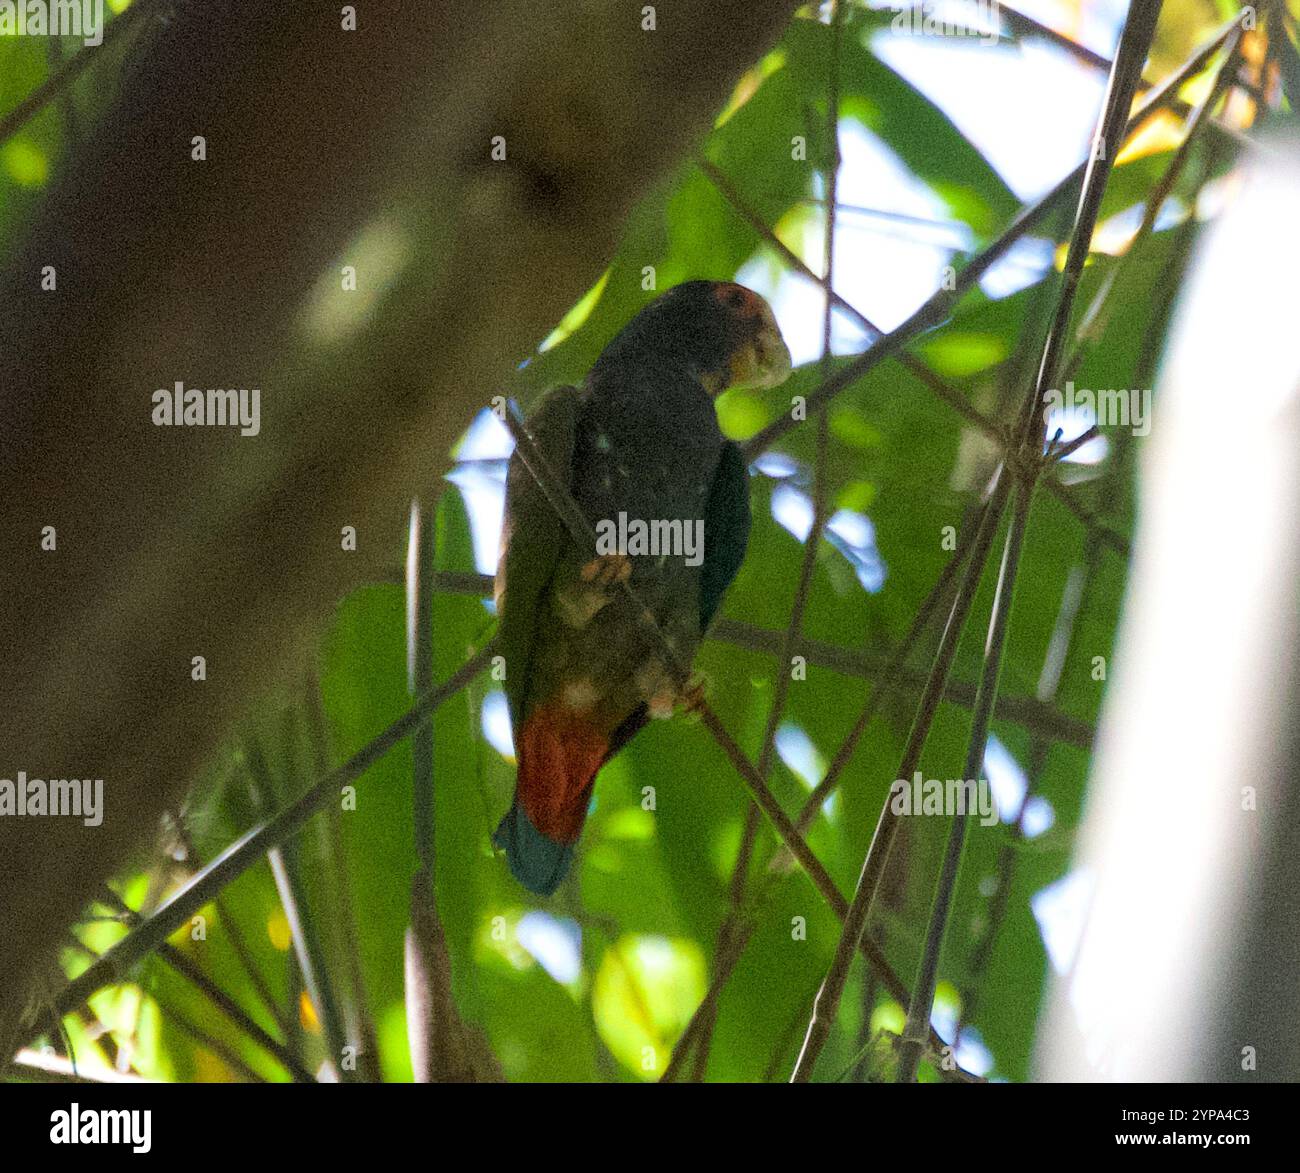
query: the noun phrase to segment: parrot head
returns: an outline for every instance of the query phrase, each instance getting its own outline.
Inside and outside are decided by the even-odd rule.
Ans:
[[[781,384],[791,372],[791,357],[772,310],[763,297],[744,286],[726,281],[695,280],[676,285],[639,312],[602,354],[600,362],[625,363],[632,354],[653,349],[658,359],[663,361],[666,340],[671,340],[670,360],[686,370],[714,396],[733,388],[761,389]]]

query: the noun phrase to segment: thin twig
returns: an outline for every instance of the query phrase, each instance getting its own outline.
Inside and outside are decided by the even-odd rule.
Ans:
[[[0,120],[0,145],[2,145],[53,100],[70,87],[101,51],[106,50],[156,5],[154,0],[138,0],[106,24],[100,46],[84,46],[64,62],[60,68]]]
[[[264,1078],[250,1067],[235,1051],[198,1023],[194,1022],[155,989],[146,988],[142,991],[153,1001],[168,1025],[179,1029],[193,1041],[209,1050],[249,1082],[265,1082]],[[143,998],[134,1000],[132,1029],[128,1031],[120,1031],[127,1041],[125,1046],[117,1046],[113,1038],[114,1033],[96,1017],[94,1021],[106,1027],[98,1042],[112,1045],[111,1061],[120,1069],[134,1061],[135,1036],[144,1002]],[[73,947],[92,959],[92,966],[102,957],[70,932],[67,937]],[[83,1021],[91,1015],[81,1015]]]
[[[1225,58],[1210,90],[1189,116],[1185,125],[1183,139],[1153,190],[1147,195],[1142,219],[1123,256],[1110,266],[1090,304],[1080,320],[1073,353],[1064,363],[1062,381],[1076,371],[1086,350],[1100,338],[1105,328],[1107,318],[1106,311],[1112,303],[1112,295],[1119,277],[1127,268],[1145,240],[1153,233],[1160,212],[1191,157],[1193,148],[1208,122],[1208,116],[1228,88],[1241,58],[1242,27],[1238,24],[1225,43]],[[1069,452],[1057,452],[1058,459]]]
[[[817,274],[792,250],[779,237],[748,204],[728,176],[703,155],[697,157],[697,164],[708,179],[765,242],[776,251],[790,267],[823,290],[833,303],[856,320],[859,325],[875,339],[883,337],[885,332],[838,292],[828,288],[826,280]],[[985,416],[963,395],[934,372],[925,362],[905,350],[892,356],[907,370],[940,398],[1000,446],[1006,441],[1005,432],[996,423]],[[824,363],[822,374],[823,384],[830,377]]]
[[[909,631],[892,656],[889,664],[871,692],[862,714],[823,780],[816,786],[801,809],[795,825],[800,834],[805,834],[813,816],[833,790],[858,738],[873,714],[878,699],[891,684],[912,646],[945,593],[953,576],[969,552],[971,542],[965,542],[955,558],[949,562],[914,619]],[[752,937],[757,909],[762,908],[793,861],[784,847],[771,864],[763,886],[755,897],[748,919],[742,926],[734,912],[726,923],[720,938],[714,976],[704,998],[680,1039],[662,1081],[669,1082],[674,1078],[681,1057],[709,1021],[721,992]],[[748,821],[742,843],[742,859],[746,842],[752,842]],[[733,874],[733,884],[739,872]]]
[[[412,697],[419,697],[432,686],[433,664],[433,574],[435,559],[436,512],[427,512],[417,499],[411,504],[409,545],[407,563],[407,593],[408,687]],[[435,808],[433,722],[431,718],[421,724],[412,735],[413,771],[413,819],[416,853],[427,882],[432,888],[435,874]]]
[[[486,667],[497,647],[492,639],[443,684],[430,692],[395,722],[273,818],[250,830],[198,873],[136,929],[106,951],[61,991],[55,1001],[61,1015],[71,1012],[102,987],[124,979],[133,967],[213,899],[216,893],[264,857],[269,850],[298,831],[314,814],[336,799],[342,787],[353,784],[443,702],[464,687]]]
[[[741,910],[733,908],[719,935],[719,942],[714,959],[713,972],[709,986],[675,1046],[669,1062],[659,1082],[670,1083],[675,1081],[688,1054],[714,1022],[718,1000],[753,935],[756,926],[752,917],[741,920]],[[751,804],[749,811],[757,812],[757,808]]]
[[[228,1067],[248,1083],[266,1083],[266,1079],[256,1071],[226,1043],[212,1035],[180,1009],[160,999],[154,993],[153,997],[170,1028],[179,1030],[200,1046],[209,1050]]]
[[[132,1073],[125,1073],[107,1069],[97,1069],[92,1072],[77,1069],[71,1061],[61,1056],[45,1052],[26,1049],[17,1053],[0,1071],[0,1077],[3,1081],[79,1084],[143,1084],[155,1082]]]
[[[365,1082],[378,1082],[380,1078],[378,1042],[370,1010],[356,927],[356,915],[352,895],[352,885],[343,833],[342,812],[337,804],[330,804],[320,824],[322,850],[328,863],[330,881],[327,891],[333,902],[331,922],[336,953],[342,956],[346,974],[344,1012],[348,1037],[358,1040],[357,1073]],[[308,721],[311,770],[314,776],[324,777],[329,768],[330,755],[328,726],[319,684],[314,671],[308,671],[303,690]]]
[[[1147,54],[1161,5],[1160,0],[1133,0],[1129,9],[1093,145],[1086,166],[1071,238],[1063,269],[1054,319],[1049,329],[1032,397],[1026,397],[1021,424],[1022,444],[1029,445],[1046,391],[1058,386],[1075,300],[1088,257],[1106,186],[1120,144],[1127,133],[1128,115]],[[1240,35],[1236,21],[1225,30],[1224,42]]]
[[[835,789],[843,772],[847,767],[887,688],[892,686],[904,667],[905,661],[946,595],[958,571],[964,564],[972,546],[971,540],[965,540],[945,566],[935,584],[914,616],[908,631],[893,652],[888,663],[872,689],[857,720],[839,749],[824,777],[809,795],[801,811],[797,824],[803,831],[811,818]],[[979,506],[967,528],[979,532],[988,506],[987,502]]]
[[[800,634],[827,518],[827,454],[829,443],[829,407],[824,405],[818,412],[814,472],[812,527],[805,539],[797,585],[786,631],[783,650],[775,665],[774,694],[762,742],[757,768],[764,781],[770,778],[776,736],[784,713],[792,680],[792,649]],[[831,40],[827,87],[827,136],[830,155],[824,174],[827,201],[821,286],[824,296],[822,331],[821,376],[824,381],[830,374],[834,295],[834,257],[836,209],[840,156],[838,147],[840,42],[842,31],[842,7],[838,0],[832,0],[830,19]],[[746,946],[731,938],[737,934],[760,817],[757,807],[750,805],[746,817],[741,844],[731,881],[731,910],[719,938],[719,953],[735,953],[727,969],[733,969]],[[703,1080],[716,1019],[717,996],[715,992],[697,1035],[693,1081]],[[720,993],[721,982],[714,987]]]
[[[272,1036],[228,993],[208,977],[194,960],[168,942],[164,942],[157,948],[157,956],[204,995],[253,1041],[279,1062],[296,1082],[311,1083],[315,1081],[310,1072],[306,1070],[286,1045]],[[104,887],[102,898],[120,913],[128,925],[136,926],[143,920],[112,888]]]
[[[346,1027],[334,991],[333,975],[327,964],[314,909],[306,897],[295,842],[291,840],[268,848],[267,858],[307,993],[319,1017],[332,1063],[338,1069],[347,1041]],[[245,751],[250,787],[260,816],[265,818],[273,808],[273,779],[258,740],[250,735]],[[352,1071],[340,1068],[341,1078],[350,1079]],[[292,771],[291,760],[287,768]]]
[[[963,989],[953,1045],[956,1051],[966,1026],[974,1017],[978,1007],[982,983],[1009,900],[1016,866],[1018,845],[1025,839],[1025,817],[1042,773],[1046,766],[1051,742],[1035,735],[1031,741],[1025,769],[1026,784],[1008,831],[1008,839],[1000,846],[995,870],[994,890],[988,899],[988,909],[983,928],[972,945],[967,969],[969,976]],[[1039,697],[1050,702],[1056,697],[1065,663],[1069,660],[1078,618],[1088,589],[1100,564],[1100,551],[1097,546],[1088,544],[1085,568],[1074,567],[1066,582],[1049,646],[1040,674],[1037,691]]]
[[[1054,463],[1065,460],[1076,451],[1100,436],[1098,425],[1094,424],[1079,436],[1068,442],[1054,446],[1048,451],[1048,459]]]
[[[1032,483],[1019,482],[1016,487],[1015,503],[990,619],[982,672],[962,779],[975,779],[981,775],[990,724],[997,693],[1008,623],[1032,497]],[[925,947],[913,986],[904,1033],[899,1048],[898,1082],[912,1083],[928,1036],[937,978],[939,960],[964,841],[968,813],[965,809],[955,812],[928,927]]]
[[[1112,60],[1103,54],[1094,51],[1064,34],[1009,5],[1004,1],[998,5],[998,13],[1008,24],[1017,37],[1038,36],[1064,50],[1081,62],[1109,74],[1113,66]],[[1139,87],[1144,91],[1150,88],[1150,83],[1140,78]]]
[[[1066,487],[1049,474],[1040,478],[1040,484],[1085,526],[1089,537],[1098,541],[1126,559],[1131,559],[1132,551],[1128,540],[1102,522],[1095,512],[1080,502]]]
[[[264,976],[256,964],[245,937],[227,902],[218,896],[213,900],[217,921],[221,924],[241,969],[267,1012],[276,1023],[282,1034],[288,1035],[286,1018],[271,991]],[[186,854],[186,859],[198,859],[197,848],[183,818],[177,817],[175,824],[177,837]]]
[[[792,1082],[810,1082],[817,1060],[828,1039],[858,943],[865,935],[869,913],[897,830],[899,816],[894,811],[888,796],[884,802],[844,924],[834,958],[818,993],[803,1045],[792,1076]],[[895,777],[904,780],[912,778],[939,704],[984,567],[990,545],[999,524],[1009,485],[1009,477],[1003,471],[998,478],[975,540],[963,580],[954,599],[948,620]]]

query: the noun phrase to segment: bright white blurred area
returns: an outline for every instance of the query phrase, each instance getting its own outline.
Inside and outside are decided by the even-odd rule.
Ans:
[[[1031,900],[1031,907],[1039,928],[1050,963],[1057,974],[1064,974],[1072,967],[1083,932],[1095,885],[1092,875],[1085,870],[1076,869],[1034,895]]]
[[[984,772],[992,792],[1000,820],[1007,824],[1015,824],[1023,802],[1024,810],[1020,817],[1022,833],[1026,839],[1033,839],[1050,829],[1055,819],[1055,813],[1050,803],[1040,795],[1030,795],[1026,801],[1028,779],[1023,769],[1008,749],[995,735],[990,733],[984,756]]]
[[[516,928],[516,940],[556,982],[566,986],[576,982],[582,973],[581,954],[581,929],[577,922],[567,918],[558,918],[541,911],[530,911],[521,918]]]
[[[479,573],[494,574],[497,566],[504,509],[506,462],[513,448],[513,439],[494,411],[484,408],[467,431],[456,452],[456,463],[446,477],[460,490],[469,519],[475,555],[475,566]]]
[[[493,690],[484,697],[481,714],[481,726],[483,735],[490,745],[504,757],[513,761],[514,755],[512,727],[507,698],[502,690]]]
[[[1241,1077],[1244,1050],[1281,1062],[1262,1078],[1288,1079],[1285,1042],[1295,1029],[1283,990],[1294,976],[1277,975],[1276,993],[1261,999],[1242,971],[1258,962],[1261,938],[1291,934],[1294,911],[1277,902],[1265,910],[1266,870],[1293,844],[1275,829],[1295,781],[1285,764],[1294,729],[1297,617],[1294,586],[1300,574],[1300,550],[1293,536],[1300,503],[1295,457],[1300,437],[1300,353],[1294,345],[1294,274],[1300,265],[1300,237],[1284,229],[1300,204],[1300,170],[1292,142],[1248,161],[1239,198],[1198,244],[1180,297],[1161,371],[1160,424],[1145,447],[1139,530],[1077,851],[1096,876],[1087,920],[1067,975],[1053,985],[1040,1038],[1039,1071],[1052,1080],[1194,1081]],[[1234,345],[1238,290],[1249,285],[1255,294],[1250,346]],[[1213,557],[1205,557],[1205,535],[1214,535]]]
[[[788,721],[780,725],[775,736],[774,744],[778,757],[811,792],[822,780],[827,770],[827,762],[805,731],[800,726]],[[823,814],[829,818],[834,817],[837,807],[837,794],[833,791],[823,802],[821,807]]]
[[[984,1044],[978,1030],[970,1026],[964,1026],[953,1056],[959,1066],[977,1076],[986,1076],[994,1067],[994,1057]],[[957,1029],[957,1018],[956,1007],[949,1000],[937,996],[931,1018],[931,1022],[935,1030],[945,1042],[951,1043]]]

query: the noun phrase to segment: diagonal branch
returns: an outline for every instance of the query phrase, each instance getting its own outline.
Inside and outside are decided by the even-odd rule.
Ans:
[[[988,964],[1008,906],[1017,862],[1017,846],[1026,839],[1025,820],[1030,804],[1047,763],[1050,742],[1036,735],[1032,738],[1026,764],[1026,784],[1005,841],[1000,847],[995,869],[994,890],[988,897],[982,930],[977,935],[971,948],[967,968],[968,977],[960,992],[960,1008],[953,1043],[954,1050],[958,1047],[965,1027],[975,1017]],[[1098,546],[1088,546],[1085,567],[1075,566],[1067,580],[1048,649],[1039,678],[1037,692],[1042,699],[1055,699],[1064,666],[1068,660],[1085,598],[1100,562]]]
[[[901,365],[1003,451],[1008,441],[1006,429],[980,411],[959,391],[944,380],[922,360],[904,349],[893,355]],[[762,239],[766,242],[798,273],[824,289],[826,285],[748,204],[727,175],[703,155],[697,157],[697,164],[705,175]],[[1044,484],[1088,530],[1088,534],[1127,559],[1131,554],[1130,545],[1124,537],[1098,521],[1089,509],[1079,502],[1071,489],[1055,479],[1046,478]],[[843,296],[832,290],[830,295],[838,307],[852,316],[865,330],[879,338],[885,333]]]
[[[226,885],[263,858],[268,851],[294,834],[316,813],[336,798],[340,788],[359,780],[370,767],[404,739],[442,703],[463,688],[486,667],[495,650],[495,641],[490,641],[443,684],[427,694],[404,715],[279,814],[249,831],[197,874],[133,932],[105,952],[58,995],[56,1005],[61,1015],[71,1012],[102,987],[123,979],[133,967],[214,898]]]
[[[897,830],[898,818],[888,797],[882,808],[844,924],[842,935],[831,965],[816,998],[803,1045],[790,1081],[809,1082],[836,1015],[852,959],[866,930],[869,912]],[[990,546],[999,523],[1007,495],[1009,480],[1004,469],[999,475],[972,548],[970,561],[949,613],[947,624],[911,729],[896,778],[909,779],[916,768],[946,684],[969,611],[973,603]]]
[[[344,1080],[351,1081],[352,1071],[337,1066],[348,1037],[335,989],[335,975],[327,964],[320,926],[320,913],[308,899],[304,887],[300,856],[295,842],[287,841],[268,848],[267,859],[282,910],[288,925],[295,960],[307,994],[319,1017],[331,1062]],[[244,752],[249,788],[259,816],[266,817],[273,808],[274,780],[258,739],[250,735]]]
[[[1026,399],[1022,414],[1022,443],[1028,446],[1045,392],[1058,384],[1076,296],[1089,253],[1105,189],[1119,146],[1128,132],[1128,116],[1161,5],[1160,0],[1132,0],[1108,88],[1104,107],[1084,174],[1075,221],[1063,271],[1055,315],[1046,340],[1033,395]],[[1240,36],[1240,25],[1234,21],[1225,31],[1224,42]]]
[[[1147,195],[1142,219],[1123,257],[1110,267],[1082,318],[1076,335],[1074,351],[1064,363],[1064,378],[1069,378],[1077,368],[1088,345],[1097,341],[1103,333],[1117,282],[1154,229],[1160,212],[1191,157],[1193,149],[1209,121],[1210,114],[1233,80],[1241,55],[1242,27],[1238,24],[1231,32],[1225,44],[1225,57],[1212,86],[1203,99],[1193,110],[1186,121],[1183,139],[1153,190]],[[1083,441],[1082,437],[1055,453],[1058,459],[1065,456]]]
[[[861,738],[869,724],[886,689],[899,675],[908,656],[946,595],[951,584],[970,552],[972,542],[964,540],[955,555],[945,566],[935,584],[915,615],[908,631],[895,649],[850,732],[842,744],[824,777],[806,799],[797,824],[801,830],[806,829],[807,823],[834,790],[851,759]],[[975,513],[971,523],[977,535],[980,531],[988,505],[986,501]]]
[[[194,960],[166,941],[157,950],[159,958],[202,993],[251,1039],[280,1063],[296,1082],[307,1083],[315,1082],[314,1077],[304,1067],[288,1046],[272,1036],[228,993],[207,976]],[[105,886],[104,899],[128,924],[135,925],[141,923],[141,917],[115,891]]]
[[[828,286],[827,279],[818,276],[745,201],[730,178],[702,154],[696,161],[700,169],[738,213],[770,247],[774,249],[791,268],[823,290],[838,308],[849,314],[867,332],[878,339],[886,333],[848,300]],[[922,360],[905,350],[895,356],[899,363],[940,398],[1000,446],[1005,442],[1005,434],[998,424],[981,413],[967,398],[944,380]],[[823,381],[830,377],[823,371]]]
[[[0,146],[6,142],[51,102],[65,93],[98,55],[110,47],[143,16],[160,5],[154,0],[137,0],[104,26],[101,44],[97,46],[84,46],[68,59],[40,85],[0,120]]]
[[[995,702],[1008,623],[1032,495],[1032,486],[1021,482],[1016,485],[1016,499],[989,624],[984,663],[962,779],[975,779],[981,774],[991,718]],[[931,1012],[937,980],[938,964],[965,836],[967,811],[955,813],[931,915],[925,947],[914,985],[899,1051],[898,1082],[912,1083],[929,1033]]]

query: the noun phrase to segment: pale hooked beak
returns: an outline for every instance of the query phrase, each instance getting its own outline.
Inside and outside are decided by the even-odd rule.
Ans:
[[[732,386],[750,389],[763,389],[779,386],[789,377],[792,367],[791,355],[770,307],[764,305],[759,329],[749,344],[740,348],[732,359]]]
[[[762,302],[757,329],[749,341],[737,348],[731,359],[726,390],[735,388],[757,390],[778,386],[786,380],[792,369],[791,355],[770,306]]]
[[[781,385],[790,374],[792,365],[791,355],[770,306],[762,296],[743,286],[729,282],[717,282],[713,293],[727,310],[744,341],[734,348],[725,366],[706,374],[702,381],[713,396],[732,389],[764,389]]]

